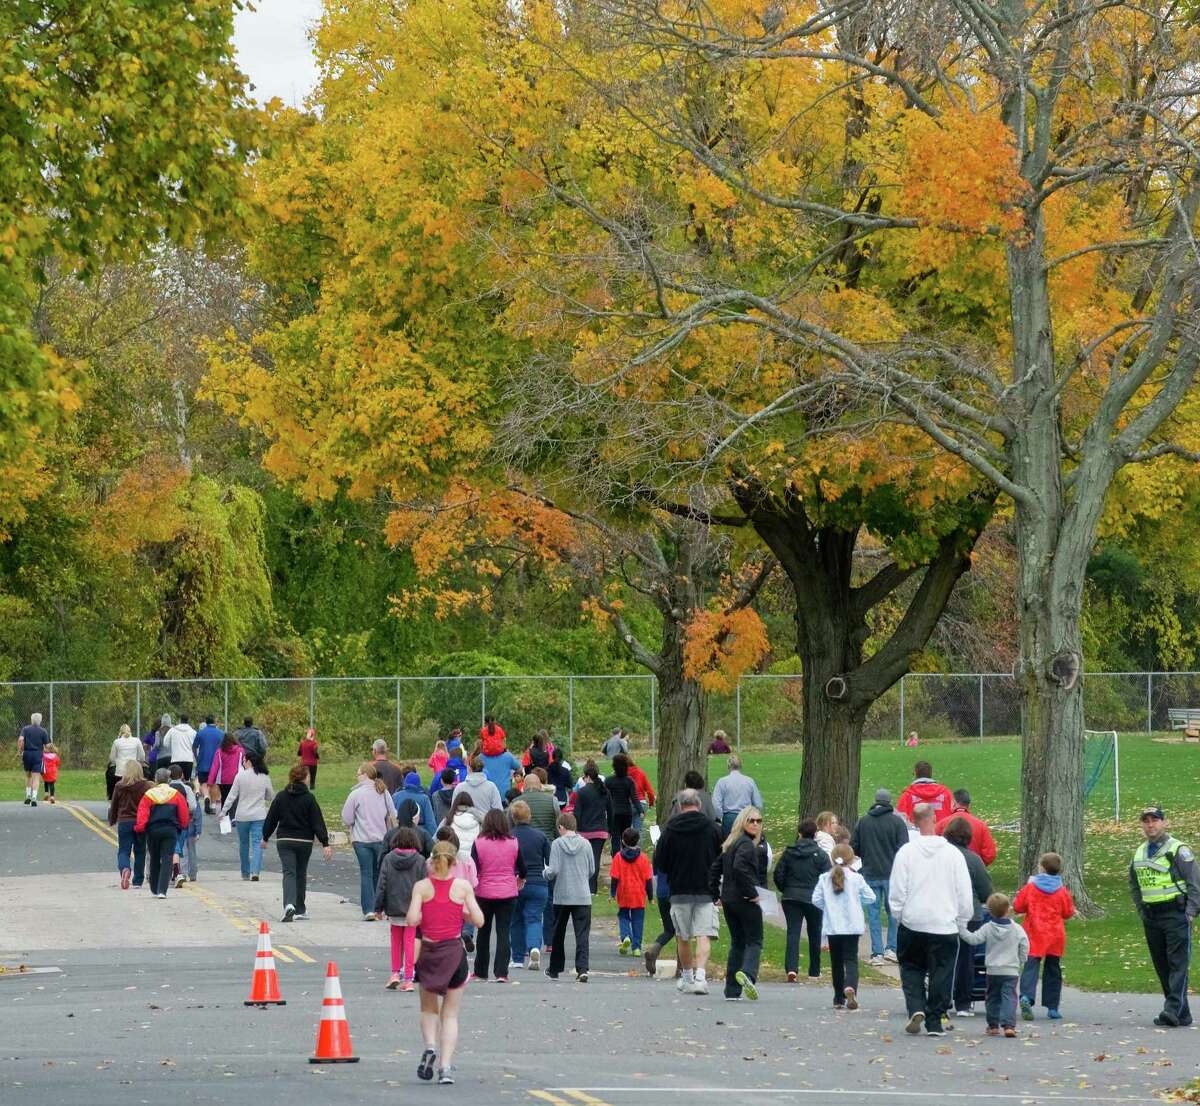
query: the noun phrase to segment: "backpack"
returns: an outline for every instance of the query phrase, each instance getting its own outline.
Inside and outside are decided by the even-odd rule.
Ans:
[[[501,755],[505,750],[505,739],[502,730],[497,726],[495,732],[489,734],[485,726],[481,733],[483,755],[493,757]]]

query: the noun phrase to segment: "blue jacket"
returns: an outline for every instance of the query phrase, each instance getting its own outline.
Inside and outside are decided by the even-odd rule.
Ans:
[[[220,745],[224,737],[224,733],[218,726],[205,724],[197,733],[193,741],[193,753],[196,759],[195,767],[198,772],[208,772],[211,768],[215,752]]]
[[[492,757],[486,755],[482,757],[484,774],[496,787],[503,798],[512,786],[512,773],[520,769],[520,763],[510,752],[506,750],[499,755]]]
[[[550,862],[550,842],[542,831],[526,823],[516,823],[513,828],[513,833],[518,843],[519,854],[524,861],[527,870],[526,883],[546,883],[543,868]]]
[[[414,788],[400,788],[392,794],[395,807],[399,809],[400,803],[406,799],[411,799],[417,806],[420,812],[420,826],[432,835],[437,827],[430,799],[422,787],[418,786]]]

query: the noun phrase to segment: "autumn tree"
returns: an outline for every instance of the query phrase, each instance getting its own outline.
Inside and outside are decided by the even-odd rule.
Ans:
[[[47,347],[34,324],[38,289],[48,261],[92,276],[105,261],[131,258],[163,237],[186,242],[206,230],[215,232],[237,208],[243,161],[254,140],[243,80],[233,61],[231,34],[236,0],[164,0],[160,3],[118,0],[99,5],[13,0],[0,9],[0,365],[0,531],[22,517],[28,500],[45,490],[52,478],[45,467],[45,436],[83,402],[75,364]]]

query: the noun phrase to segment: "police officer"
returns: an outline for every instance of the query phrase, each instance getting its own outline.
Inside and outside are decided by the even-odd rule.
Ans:
[[[1163,1011],[1154,1018],[1154,1025],[1161,1027],[1190,1026],[1192,1022],[1187,996],[1191,924],[1200,911],[1200,874],[1192,850],[1169,834],[1163,810],[1155,805],[1142,810],[1140,821],[1145,840],[1136,850],[1129,872],[1133,899],[1142,919],[1147,944],[1165,999]]]

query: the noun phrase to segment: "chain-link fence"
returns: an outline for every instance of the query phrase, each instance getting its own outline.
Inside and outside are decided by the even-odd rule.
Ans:
[[[244,678],[122,681],[67,681],[0,683],[0,734],[14,734],[38,712],[68,767],[93,767],[101,765],[122,723],[144,736],[167,713],[176,721],[184,713],[197,728],[209,714],[224,728],[236,727],[248,716],[281,745],[298,740],[309,726],[316,729],[329,759],[363,752],[376,737],[386,739],[399,755],[426,755],[436,738],[458,723],[470,733],[489,715],[496,717],[515,741],[527,742],[537,730],[546,729],[569,750],[594,751],[614,726],[622,726],[641,741],[655,747],[655,684],[652,676],[389,677],[272,679]]]
[[[144,735],[165,712],[175,719],[184,712],[196,726],[210,713],[226,729],[249,716],[279,743],[297,740],[308,726],[316,728],[330,759],[363,751],[373,739],[383,737],[402,755],[419,756],[456,722],[470,732],[492,714],[518,743],[542,728],[573,752],[592,753],[615,725],[654,748],[656,735],[656,683],[647,675],[380,677],[273,679],[244,678],[124,681],[71,681],[0,683],[0,734],[14,734],[38,711],[69,766],[98,766],[123,722]],[[988,673],[908,674],[871,707],[863,735],[869,740],[899,741],[915,730],[921,738],[984,739],[1020,733],[1020,693],[1012,675]],[[1086,674],[1083,679],[1085,723],[1089,729],[1150,733],[1180,727],[1179,710],[1200,707],[1200,672]],[[732,693],[707,697],[708,729],[723,728],[738,744],[797,744],[801,727],[804,691],[799,675],[744,676]]]

